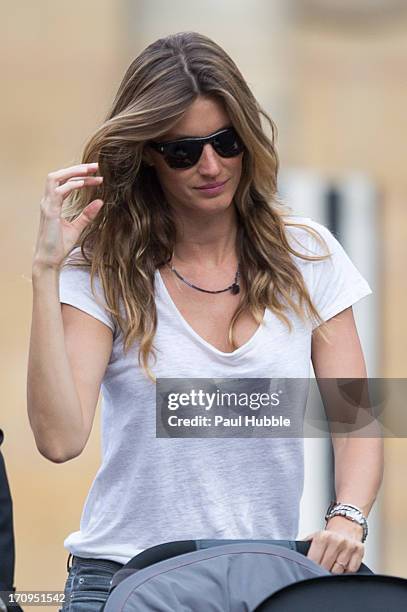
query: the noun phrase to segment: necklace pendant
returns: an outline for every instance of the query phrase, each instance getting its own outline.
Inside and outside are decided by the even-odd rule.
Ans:
[[[234,283],[231,288],[231,293],[234,295],[239,293],[240,291],[240,286],[236,283]]]

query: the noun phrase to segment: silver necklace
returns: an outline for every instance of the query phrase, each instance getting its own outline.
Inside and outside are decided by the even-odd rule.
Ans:
[[[219,290],[207,290],[199,287],[191,283],[184,278],[182,276],[175,268],[170,262],[169,264],[168,264],[170,268],[176,275],[179,279],[192,288],[204,292],[214,294],[225,292],[230,290],[232,294],[238,294],[240,291],[239,281],[240,273],[240,263],[238,264],[237,271],[235,275],[235,279],[233,283],[225,289]]]

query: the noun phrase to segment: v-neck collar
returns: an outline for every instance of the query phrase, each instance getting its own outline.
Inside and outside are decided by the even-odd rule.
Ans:
[[[182,315],[170,295],[158,268],[157,267],[155,274],[158,281],[162,296],[174,312],[180,322],[187,331],[200,343],[216,354],[226,358],[232,358],[237,357],[249,350],[258,337],[262,333],[267,317],[268,309],[266,308],[261,324],[247,342],[231,352],[224,352],[218,349],[201,337],[191,326]]]

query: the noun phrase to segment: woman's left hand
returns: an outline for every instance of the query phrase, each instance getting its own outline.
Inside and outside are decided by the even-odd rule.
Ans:
[[[357,572],[360,567],[365,551],[365,546],[361,541],[363,534],[362,526],[342,516],[335,516],[328,521],[324,530],[313,533],[302,539],[305,540],[313,539],[308,552],[307,557],[319,564],[332,573],[339,574]]]

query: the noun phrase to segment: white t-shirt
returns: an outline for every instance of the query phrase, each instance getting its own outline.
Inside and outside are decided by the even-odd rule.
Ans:
[[[146,548],[172,540],[217,538],[295,539],[298,533],[299,509],[304,479],[303,438],[156,438],[155,386],[137,364],[138,342],[125,357],[121,344],[122,336],[108,312],[96,303],[91,291],[89,270],[65,266],[60,273],[60,301],[81,309],[110,327],[114,334],[113,350],[101,385],[102,401],[101,427],[102,461],[86,499],[78,531],[71,533],[63,542],[67,550],[76,556],[109,559],[123,564]],[[203,340],[182,317],[171,298],[158,271],[156,271],[155,294],[158,322],[154,345],[157,349],[157,362],[151,368],[156,377],[197,378],[308,378],[310,374],[311,340],[312,325],[291,313],[292,332],[267,308],[263,324],[247,342],[232,353],[224,353]],[[337,240],[326,227],[308,218],[290,217],[292,221],[305,223],[317,229],[326,240],[333,257],[325,261],[311,262],[292,256],[302,273],[312,299],[323,319],[327,320],[372,292],[368,284],[351,261]],[[289,239],[295,237],[314,254],[325,252],[318,242],[303,229],[287,227]],[[310,254],[294,240],[291,244],[298,251]],[[97,295],[104,296],[97,277]]]

